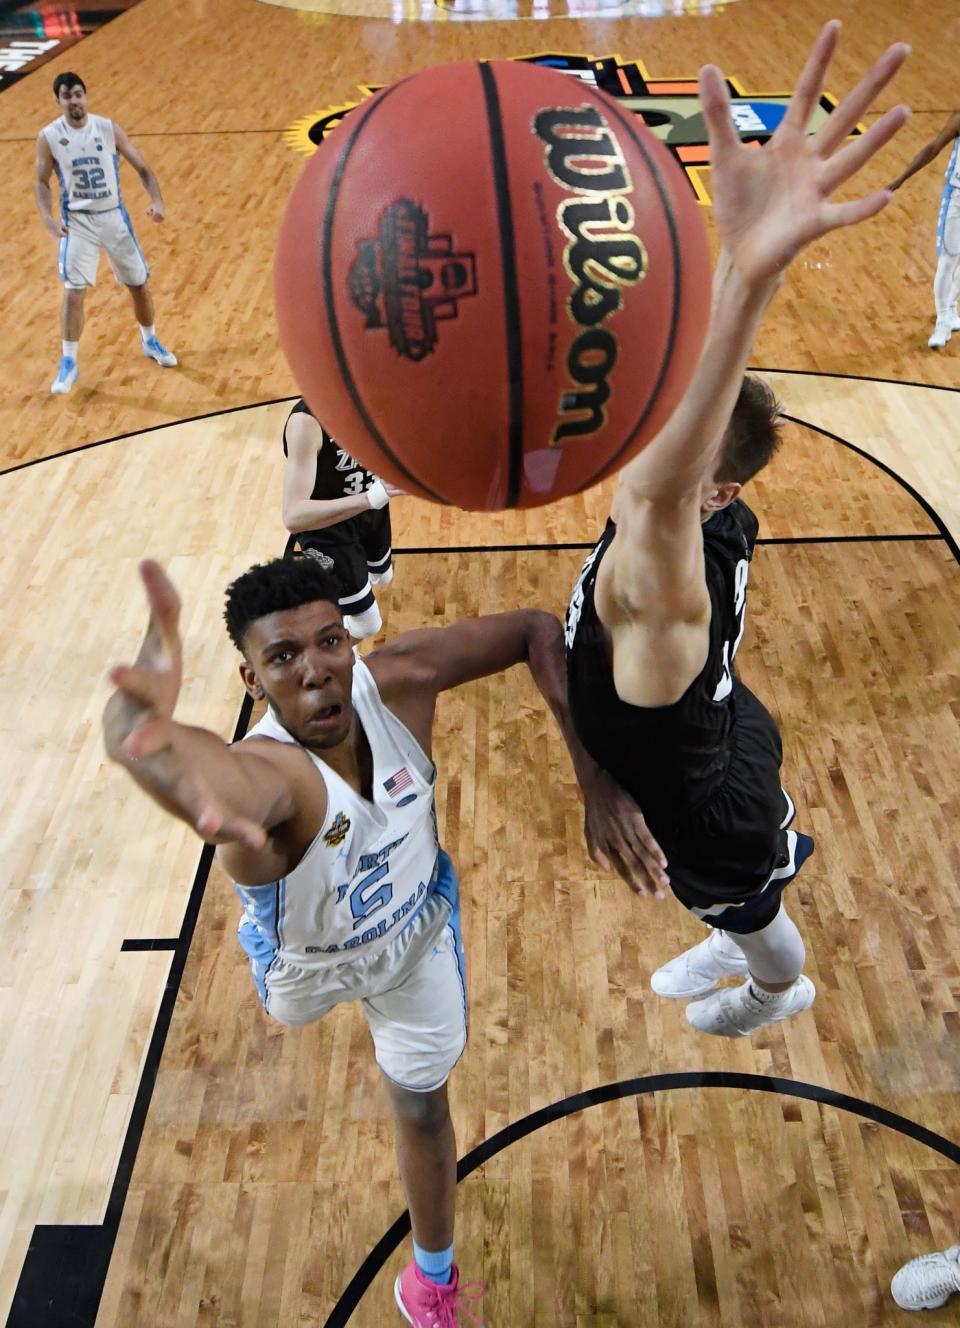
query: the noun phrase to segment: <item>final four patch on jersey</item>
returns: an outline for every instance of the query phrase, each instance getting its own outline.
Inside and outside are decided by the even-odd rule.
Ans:
[[[334,847],[342,843],[351,827],[351,820],[342,813],[338,811],[328,831],[323,835],[323,840],[329,847]]]

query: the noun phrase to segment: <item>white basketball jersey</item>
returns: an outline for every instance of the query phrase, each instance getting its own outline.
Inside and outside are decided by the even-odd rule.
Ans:
[[[373,802],[361,796],[316,754],[305,748],[325,781],[329,803],[324,823],[298,865],[280,881],[254,887],[235,885],[246,912],[241,925],[254,925],[273,954],[299,967],[311,970],[341,962],[355,954],[373,955],[384,949],[413,917],[428,896],[435,874],[439,849],[434,802],[435,767],[404,724],[384,706],[370,671],[358,656],[353,673],[352,701],[367,738],[373,761]],[[290,743],[296,742],[270,710],[247,737],[266,737]]]
[[[945,176],[947,186],[955,188],[960,188],[960,137],[954,140],[953,147],[949,158]]]
[[[73,128],[64,116],[45,126],[43,132],[54,158],[61,188],[61,210],[96,212],[111,210],[121,206],[117,155],[113,122],[103,117],[88,114],[86,125],[81,128]]]

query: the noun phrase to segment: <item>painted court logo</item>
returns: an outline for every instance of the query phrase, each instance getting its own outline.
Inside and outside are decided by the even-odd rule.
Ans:
[[[475,255],[454,250],[453,238],[447,234],[430,234],[430,221],[424,209],[405,198],[387,208],[380,217],[377,238],[361,241],[347,280],[351,301],[364,316],[366,329],[385,329],[397,354],[416,362],[424,360],[437,346],[437,322],[457,317],[458,302],[477,293]]]
[[[618,55],[596,58],[588,55],[552,53],[518,57],[521,61],[553,69],[616,97],[622,106],[636,114],[671,151],[682,166],[700,203],[709,204],[710,200],[703,174],[710,164],[708,138],[696,78],[664,78],[651,75],[642,61],[623,61]],[[734,76],[726,79],[732,102],[732,116],[741,141],[759,147],[771,137],[785,115],[790,102],[789,92],[747,92]],[[381,84],[361,85],[359,100],[326,108],[300,118],[285,131],[285,142],[294,149],[309,156],[328,135],[362,100],[376,93]],[[807,132],[816,132],[836,105],[836,99],[824,92],[811,117]]]

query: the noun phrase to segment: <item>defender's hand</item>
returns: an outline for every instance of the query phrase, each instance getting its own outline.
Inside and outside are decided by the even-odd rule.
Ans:
[[[590,858],[601,869],[618,873],[634,893],[663,898],[669,886],[665,855],[647,827],[645,820],[633,798],[606,772],[597,766],[587,779],[580,780],[585,806],[584,831]]]
[[[878,213],[890,200],[890,190],[880,189],[852,202],[830,203],[831,194],[856,174],[900,129],[910,114],[906,106],[896,106],[877,119],[867,133],[844,145],[846,138],[900,68],[911,48],[902,42],[889,47],[813,136],[805,131],[822,92],[827,71],[836,48],[841,24],[835,19],[822,28],[803,69],[785,117],[769,142],[759,150],[741,142],[732,120],[729,94],[719,68],[707,65],[700,72],[700,89],[710,140],[714,221],[729,259],[741,278],[751,286],[774,279],[806,245],[835,229],[858,223]]]
[[[147,216],[156,222],[163,222],[165,219],[165,207],[163,203],[153,203],[148,209]]]

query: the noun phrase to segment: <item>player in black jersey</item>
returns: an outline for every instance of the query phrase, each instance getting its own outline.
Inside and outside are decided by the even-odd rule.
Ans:
[[[655,972],[651,984],[660,995],[689,998],[687,1020],[704,1032],[736,1038],[810,1007],[816,993],[802,971],[805,946],[782,906],[781,893],[812,849],[811,839],[788,829],[794,807],[780,786],[781,744],[776,724],[761,703],[734,675],[734,657],[743,632],[748,573],[758,521],[738,496],[742,485],[767,463],[776,445],[778,407],[764,384],[742,376],[763,314],[788,264],[807,244],[831,230],[870,218],[891,200],[885,189],[857,201],[832,205],[830,195],[858,171],[907,119],[906,107],[894,107],[849,145],[846,137],[902,64],[908,47],[891,47],[813,136],[805,132],[838,39],[838,22],[821,30],[780,128],[761,152],[747,149],[734,129],[726,83],[713,66],[700,71],[700,88],[710,134],[715,223],[721,239],[710,330],[697,372],[683,402],[660,434],[622,471],[609,522],[573,593],[566,624],[569,700],[574,723],[585,748],[635,797],[666,854],[671,888],[684,905],[713,928],[708,939]],[[742,985],[714,991],[721,978],[744,974]]]
[[[336,577],[343,590],[339,602],[347,630],[357,639],[376,635],[383,625],[372,586],[389,584],[393,577],[389,501],[402,491],[379,480],[344,451],[319,423],[302,398],[292,408],[284,427],[283,445],[287,463],[284,476],[283,523],[304,553],[315,558]]]

